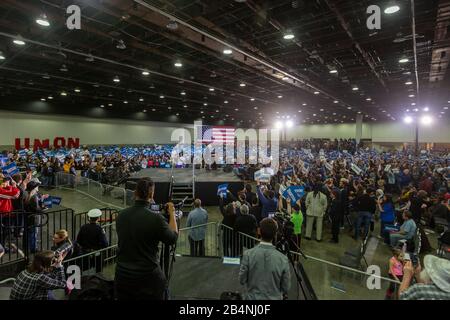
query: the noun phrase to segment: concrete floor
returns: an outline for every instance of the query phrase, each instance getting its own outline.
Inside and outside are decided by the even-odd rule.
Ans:
[[[365,277],[353,272],[347,271],[335,266],[311,259],[302,260],[302,264],[319,299],[383,299],[389,283],[381,280],[381,288],[373,290],[367,289]],[[329,223],[325,223],[323,241],[319,241],[302,239],[301,249],[307,255],[334,263],[338,263],[339,259],[347,249],[358,246],[359,242],[353,240],[347,230],[341,230],[340,243],[336,244],[327,242],[331,238]],[[62,206],[72,208],[77,212],[84,212],[94,208],[105,207],[107,203],[113,204],[118,207],[124,207],[122,200],[117,200],[114,196],[108,195],[101,197],[102,203],[84,194],[65,189],[53,189],[48,193],[62,197]],[[376,265],[380,267],[382,276],[387,276],[388,260],[391,256],[390,248],[377,238],[379,224],[377,223],[369,242],[365,257],[369,265]],[[207,255],[215,255],[220,245],[216,227],[212,225],[208,228],[207,243]],[[204,286],[205,295],[212,284],[215,285],[214,293],[227,290],[227,286],[220,287],[220,283],[213,280],[211,283],[194,281],[196,285],[200,286],[196,292],[197,297],[208,298],[200,294],[202,291],[201,286]],[[187,240],[187,232],[180,235],[176,253],[183,254],[189,254],[189,244]],[[172,288],[172,296],[177,297],[185,297],[191,284],[187,283],[185,287],[177,285]],[[222,217],[217,207],[207,207],[210,222],[221,222]],[[436,249],[436,235],[430,234],[429,239],[432,246]],[[114,268],[110,266],[103,271],[112,277]],[[181,220],[181,228],[185,227],[186,217]],[[293,276],[292,285],[296,287],[296,282]],[[178,266],[174,269],[182,272]],[[225,274],[227,267],[223,266]],[[214,296],[209,298],[218,298]]]

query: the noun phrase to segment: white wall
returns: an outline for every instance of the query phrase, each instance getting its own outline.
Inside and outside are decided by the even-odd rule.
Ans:
[[[362,139],[370,139],[374,142],[391,142],[396,143],[411,142],[415,142],[415,130],[414,125],[408,125],[402,122],[387,122],[385,123],[363,123]],[[356,134],[356,124],[340,124],[334,125],[331,124],[327,125],[303,125],[288,129],[287,136],[288,140],[292,139],[316,138],[354,138]],[[450,143],[450,121],[440,119],[434,121],[432,125],[428,126],[419,125],[419,142]]]
[[[82,117],[40,115],[0,111],[0,146],[10,146],[14,145],[15,138],[21,138],[23,143],[23,138],[30,138],[32,145],[34,138],[43,139],[50,139],[50,145],[56,136],[66,137],[80,138],[80,145],[89,144],[119,144],[143,144],[156,143],[160,144],[171,143],[171,135],[174,130],[181,127],[186,128],[192,128],[193,125],[143,121],[104,119],[93,119]]]
[[[31,114],[0,111],[0,146],[13,146],[15,138],[26,138],[50,139],[50,143],[55,136],[80,138],[80,144],[128,144],[171,143],[171,134],[175,128],[188,128],[192,132],[193,124],[180,124],[144,121],[101,119],[94,119],[83,117],[37,115]],[[374,142],[387,142],[398,143],[414,141],[414,126],[407,125],[401,122],[390,122],[386,123],[363,123],[362,139],[370,139]],[[287,130],[287,139],[326,138],[354,138],[356,133],[356,124],[351,124],[301,125]],[[420,131],[419,142],[450,143],[450,124],[448,120],[441,120],[428,127],[420,127]]]

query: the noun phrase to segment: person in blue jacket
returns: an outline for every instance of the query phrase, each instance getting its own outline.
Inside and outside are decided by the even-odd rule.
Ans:
[[[262,186],[261,186],[259,182],[257,182],[257,187],[256,189],[258,197],[262,205],[262,211],[261,215],[262,219],[268,217],[269,213],[275,213],[277,210],[278,206],[278,202],[275,196],[275,192],[272,190],[267,190],[267,189],[264,191],[261,189],[266,187]]]
[[[389,225],[393,225],[395,220],[395,210],[391,195],[387,194],[385,194],[383,198],[381,198],[377,201],[377,205],[380,213],[380,236],[382,239],[384,232],[385,226]]]

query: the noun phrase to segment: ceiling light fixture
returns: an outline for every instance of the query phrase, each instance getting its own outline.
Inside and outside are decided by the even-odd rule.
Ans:
[[[432,118],[430,116],[426,115],[421,118],[421,123],[424,125],[430,125],[432,122]]]
[[[81,90],[79,88],[75,88],[74,91],[75,92],[79,93]]]
[[[246,87],[246,84],[244,83],[240,83],[239,86],[242,87]]]
[[[335,105],[336,104],[340,102],[338,100],[334,100]]]
[[[279,100],[280,99],[284,97],[282,95],[278,95]]]
[[[223,54],[229,55],[232,54],[233,51],[230,49],[228,48],[223,50]]]
[[[412,81],[409,81],[405,82],[405,85],[412,85],[413,84]]]
[[[159,97],[160,99],[164,99],[166,97],[164,95],[160,95]]]
[[[41,25],[42,26],[46,27],[50,26],[50,22],[48,20],[46,15],[44,14],[41,15],[35,20],[37,24]]]
[[[178,68],[182,67],[184,65],[179,61],[178,61],[174,63],[174,66]]]
[[[126,100],[122,102],[125,104],[128,104],[128,101]]]
[[[211,92],[214,92],[216,90],[213,88],[209,88],[210,93]]]
[[[315,91],[314,90],[314,94],[317,95],[321,92]]]
[[[283,34],[283,39],[287,40],[291,40],[295,38],[295,35],[290,31],[286,31],[284,35]]]
[[[405,63],[409,62],[409,59],[407,58],[403,58],[399,60],[399,63]]]
[[[52,96],[48,96],[48,99],[51,100],[54,98]]]
[[[255,101],[255,98],[250,98],[250,101]]]
[[[408,95],[409,98],[414,98],[416,96],[413,94]]]
[[[126,49],[126,46],[123,40],[119,40],[116,42],[118,42],[116,46],[116,48],[122,50]]]
[[[335,69],[333,69],[328,72],[331,74],[335,74],[339,72]]]
[[[147,76],[150,74],[149,71],[145,70],[143,72],[142,70],[142,75]]]
[[[138,101],[143,102],[144,100],[144,98],[142,97],[138,99],[140,100]]]
[[[353,87],[352,89],[353,91],[357,91],[360,89],[357,87]]]
[[[21,35],[17,36],[17,38],[13,40],[13,42],[14,44],[22,46],[25,45],[25,42],[23,41],[21,36],[19,36]]]
[[[384,13],[387,14],[392,14],[397,12],[401,9],[400,8],[397,4],[392,3],[387,7],[385,8]]]
[[[67,93],[64,91],[63,91],[59,94],[62,96],[67,96]]]
[[[64,64],[60,67],[59,71],[60,70],[62,72],[67,72],[68,70],[67,66]]]
[[[120,81],[119,77],[117,76],[115,76],[113,80],[114,82],[119,83]]]
[[[44,98],[39,99],[44,102],[47,100]]]
[[[3,52],[0,51],[0,60],[5,60],[6,59],[3,53]]]
[[[365,99],[367,100],[365,101],[369,101],[373,100],[369,97]]]

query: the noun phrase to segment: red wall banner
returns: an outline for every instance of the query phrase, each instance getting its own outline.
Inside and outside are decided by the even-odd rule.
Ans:
[[[74,138],[54,137],[52,147],[57,148],[79,148],[80,144],[79,138]],[[34,139],[33,147],[33,151],[37,151],[39,149],[46,149],[50,148],[50,139],[46,139],[42,140],[38,139]],[[26,149],[30,149],[30,138],[24,138],[24,145],[21,145],[21,138],[15,138],[15,150]]]

